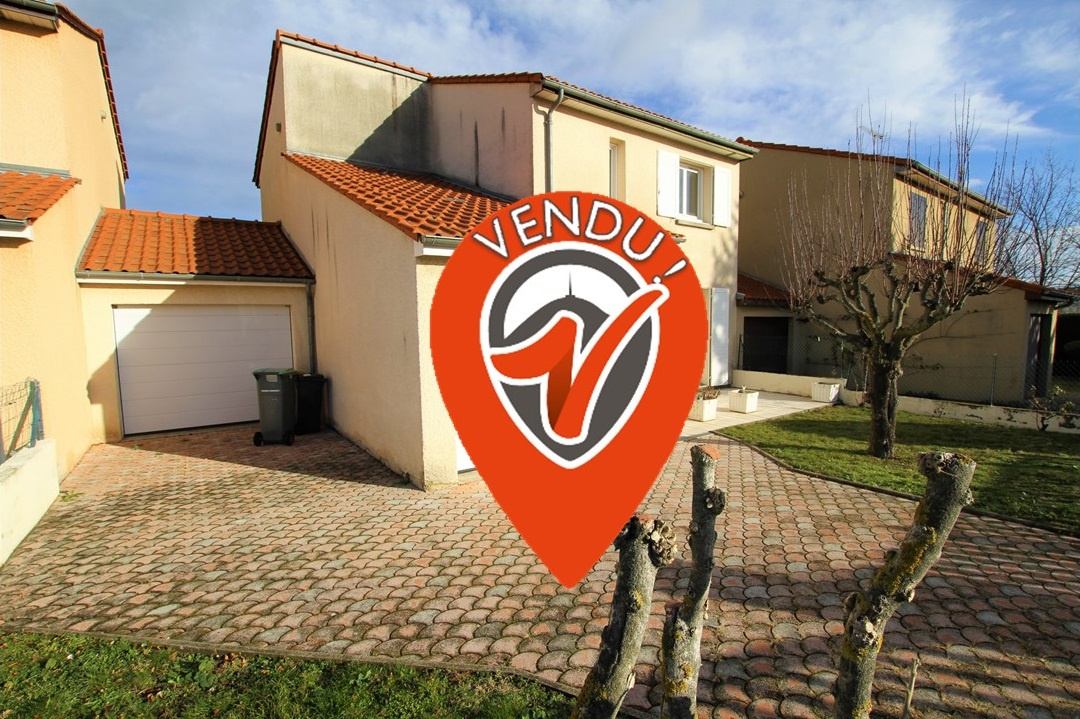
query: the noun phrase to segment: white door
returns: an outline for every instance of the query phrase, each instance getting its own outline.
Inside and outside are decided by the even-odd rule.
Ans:
[[[288,306],[124,306],[113,308],[124,433],[129,434],[258,420],[257,396],[252,371],[263,367],[293,367],[291,323]]]
[[[730,383],[729,364],[729,350],[730,290],[726,288],[712,288],[711,297],[711,314],[710,376],[709,381],[710,386],[723,386]]]

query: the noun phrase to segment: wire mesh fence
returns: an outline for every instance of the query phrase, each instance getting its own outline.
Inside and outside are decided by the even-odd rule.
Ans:
[[[901,395],[993,405],[1026,406],[1032,397],[1058,396],[1076,402],[1080,401],[1080,359],[1058,358],[1052,363],[1031,358],[1026,361],[1015,353],[972,356],[960,353],[943,357],[939,354],[933,358],[925,357],[915,345],[905,359],[899,389]],[[866,357],[862,349],[828,334],[742,335],[739,340],[738,369],[820,377],[836,377],[850,389],[861,390],[866,388]]]
[[[34,446],[39,439],[43,438],[43,428],[41,406],[40,384],[37,380],[29,379],[22,382],[0,388],[0,434],[3,444],[0,462],[6,461],[19,449]]]

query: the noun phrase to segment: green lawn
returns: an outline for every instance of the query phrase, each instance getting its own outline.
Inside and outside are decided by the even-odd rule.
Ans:
[[[433,717],[452,719],[559,719],[570,716],[572,700],[541,685],[506,674],[457,672],[386,665],[305,661],[257,656],[191,654],[167,648],[80,636],[50,636],[0,633],[0,719],[106,717],[114,719],[139,717],[170,718],[174,717],[299,718],[415,719]]]
[[[938,450],[958,451],[975,459],[978,465],[973,485],[976,507],[1012,517],[1027,519],[1080,532],[1080,436],[933,418],[900,412],[898,418],[896,459],[882,461],[868,455],[869,415],[868,409],[833,406],[771,420],[732,427],[724,430],[726,435],[754,445],[800,469],[870,485],[922,495],[924,481],[916,468],[916,457],[919,452]]]

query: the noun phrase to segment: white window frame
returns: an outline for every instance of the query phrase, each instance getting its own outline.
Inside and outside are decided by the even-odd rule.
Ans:
[[[677,216],[699,222],[704,222],[706,217],[705,206],[705,186],[708,178],[706,168],[683,160],[679,163],[678,174],[678,195]],[[690,186],[693,179],[693,187]]]
[[[686,158],[666,150],[659,150],[657,157],[657,212],[659,216],[672,218],[678,221],[722,227],[730,227],[732,222],[732,210],[731,206],[732,174],[731,168],[723,165],[712,165]],[[685,201],[683,189],[685,172],[699,172],[698,181],[697,213],[693,214]]]

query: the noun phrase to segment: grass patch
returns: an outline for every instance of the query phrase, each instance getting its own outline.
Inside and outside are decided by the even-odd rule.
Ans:
[[[880,460],[868,455],[869,409],[832,406],[766,421],[726,428],[723,434],[758,447],[797,468],[864,484],[922,495],[925,481],[916,469],[917,453],[937,450],[958,451],[973,458],[978,464],[973,484],[976,507],[1012,517],[1021,518],[1080,532],[1080,440],[1078,436],[936,418],[900,412],[898,416],[896,456],[891,460]]]
[[[232,654],[209,656],[142,644],[80,636],[48,636],[18,633],[0,633],[0,719],[105,717],[175,717],[416,719],[422,717],[453,719],[560,719],[571,716],[572,700],[537,683],[506,674],[460,672],[399,666],[304,660]]]

